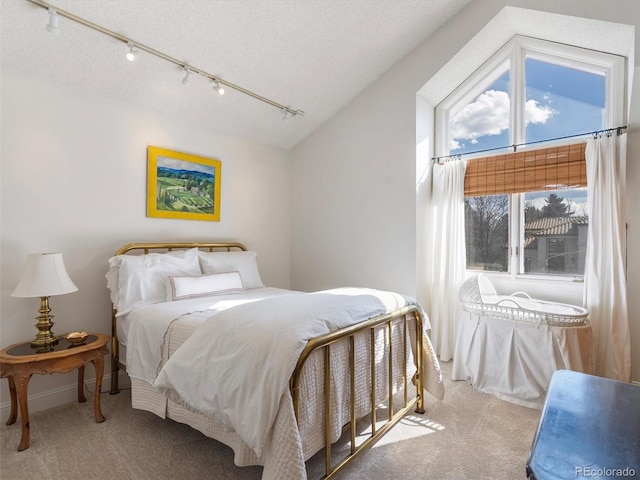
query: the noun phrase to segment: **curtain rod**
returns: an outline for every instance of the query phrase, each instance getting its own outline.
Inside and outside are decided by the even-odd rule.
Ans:
[[[591,135],[595,138],[603,134],[610,136],[615,131],[617,136],[621,135],[623,130],[627,129],[627,126],[620,126],[618,127],[583,133],[530,142],[503,146],[469,152],[465,152],[457,154],[447,155],[432,158],[432,161],[437,162],[441,160],[459,160],[462,155],[467,155],[487,152],[506,149],[507,148],[513,148],[513,153],[517,152],[517,148],[524,146],[547,142]]]
[[[300,116],[304,116],[305,112],[301,110],[282,105],[258,94],[207,72],[201,69],[179,60],[155,49],[108,29],[65,10],[60,9],[53,5],[42,0],[26,0],[37,6],[55,11],[57,14],[122,42],[126,45],[130,43],[139,49],[184,69],[203,76],[213,81],[226,86],[246,95],[275,107],[282,111],[284,115]]]

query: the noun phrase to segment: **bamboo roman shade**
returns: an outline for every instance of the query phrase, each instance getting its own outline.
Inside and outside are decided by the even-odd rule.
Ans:
[[[505,154],[468,160],[465,176],[464,189],[464,196],[479,196],[499,194],[506,194],[583,187],[587,186],[585,154],[585,142],[573,144]]]

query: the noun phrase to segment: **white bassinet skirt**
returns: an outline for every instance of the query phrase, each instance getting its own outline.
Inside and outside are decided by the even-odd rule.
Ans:
[[[551,377],[556,370],[566,369],[592,374],[592,335],[590,325],[566,326],[556,326],[514,321],[463,311],[460,317],[456,346],[451,375],[453,380],[465,380],[478,390],[496,395],[502,399],[528,407],[541,409],[547,392]]]

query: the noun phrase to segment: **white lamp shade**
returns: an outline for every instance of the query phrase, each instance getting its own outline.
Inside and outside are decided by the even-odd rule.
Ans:
[[[73,282],[66,271],[61,253],[38,253],[28,255],[25,270],[19,283],[11,295],[15,297],[45,297],[69,293],[79,290]]]

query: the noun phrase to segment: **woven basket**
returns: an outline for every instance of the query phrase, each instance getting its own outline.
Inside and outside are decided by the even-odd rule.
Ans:
[[[479,274],[466,280],[459,289],[459,298],[465,311],[476,314],[520,322],[532,323],[538,325],[561,326],[565,327],[589,325],[588,316],[589,312],[584,308],[568,304],[533,299],[529,297],[525,299],[527,305],[537,305],[535,309],[522,306],[523,299],[515,295],[507,296],[495,295],[497,302],[484,302],[479,283]]]

